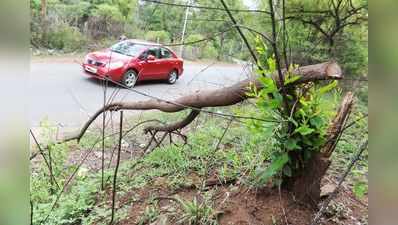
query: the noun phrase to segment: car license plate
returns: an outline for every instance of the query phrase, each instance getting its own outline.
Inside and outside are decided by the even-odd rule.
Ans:
[[[90,66],[85,66],[85,70],[92,73],[97,73],[97,68],[94,68]]]

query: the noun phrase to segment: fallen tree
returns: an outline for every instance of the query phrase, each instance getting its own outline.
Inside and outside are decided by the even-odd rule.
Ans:
[[[108,111],[129,110],[157,110],[169,113],[177,112],[188,109],[192,110],[188,117],[182,121],[177,123],[159,127],[149,127],[144,130],[149,131],[149,130],[158,131],[166,131],[170,132],[185,127],[197,117],[203,108],[212,107],[217,107],[230,106],[241,102],[251,97],[252,96],[248,94],[253,86],[259,90],[263,88],[261,83],[254,77],[242,81],[229,87],[219,89],[210,91],[197,91],[196,93],[179,98],[173,101],[169,101],[156,98],[147,101],[129,102],[114,102],[103,107],[93,114],[78,133],[59,141],[60,143],[75,140],[79,141],[93,122],[103,113]],[[339,80],[343,78],[341,69],[336,62],[327,62],[324,63],[300,67],[292,71],[296,74],[300,76],[300,78],[294,82],[289,84],[289,86],[293,86],[305,83],[314,82],[324,80]],[[276,74],[272,76],[277,79]]]
[[[106,105],[95,112],[78,133],[59,142],[65,142],[74,140],[79,141],[84,135],[92,123],[102,114],[108,111],[131,110],[158,110],[163,112],[172,113],[187,110],[191,110],[187,117],[180,121],[169,124],[162,124],[158,126],[149,126],[144,129],[145,133],[150,133],[152,136],[151,143],[158,132],[165,133],[160,141],[156,141],[158,147],[166,135],[176,134],[176,131],[185,127],[195,120],[201,112],[208,112],[203,108],[230,106],[241,102],[254,96],[249,92],[254,88],[258,90],[264,88],[262,83],[256,78],[250,78],[242,81],[234,85],[216,90],[198,91],[196,93],[179,98],[174,101],[163,100],[158,98],[154,98],[146,101],[130,102],[117,102]],[[284,186],[293,191],[298,199],[316,204],[319,200],[320,190],[320,181],[325,174],[330,164],[330,157],[335,148],[351,110],[353,102],[353,95],[349,92],[345,97],[335,118],[330,125],[328,131],[326,144],[322,147],[318,153],[314,154],[310,160],[302,165],[301,169],[291,177],[285,180]],[[339,66],[336,62],[326,62],[324,63],[300,67],[290,72],[299,76],[296,80],[284,86],[289,90],[297,88],[305,88],[306,84],[310,84],[325,80],[338,80],[343,79],[343,75]],[[277,84],[278,78],[275,73],[271,76]],[[287,71],[282,71],[285,77]],[[234,115],[222,115],[225,116],[230,116],[234,117]]]

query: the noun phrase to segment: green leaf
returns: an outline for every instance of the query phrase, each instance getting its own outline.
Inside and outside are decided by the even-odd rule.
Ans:
[[[326,93],[330,91],[336,87],[338,83],[336,80],[327,85],[322,87],[318,90],[319,94],[321,94],[321,95]]]
[[[300,149],[302,148],[298,145],[297,144],[298,140],[293,138],[289,138],[285,143],[285,147],[289,150],[295,150]]]
[[[308,101],[306,101],[306,99],[302,97],[302,99],[301,97],[299,101],[301,105],[302,104],[304,107],[308,106]]]
[[[270,105],[272,109],[276,109],[282,106],[283,101],[283,97],[279,92],[275,92],[274,94],[274,98],[270,100],[270,104],[268,105]]]
[[[284,84],[287,85],[296,81],[300,79],[300,76],[296,75],[291,75],[293,76],[289,76],[286,80],[285,78]]]
[[[321,117],[320,116],[316,116],[310,119],[310,121],[311,125],[315,126],[318,130],[319,129],[322,127],[323,123],[323,121]]]
[[[275,158],[269,166],[263,171],[258,174],[258,176],[260,183],[265,184],[271,177],[275,175],[282,170],[285,165],[289,160],[289,158],[288,153],[283,153],[283,154]]]
[[[268,77],[260,77],[259,79],[262,84],[263,84],[264,88],[263,87],[262,91],[267,94],[276,92],[277,91],[277,87],[273,79]]]
[[[270,99],[268,103],[268,106],[272,109],[276,109],[280,107],[282,102],[280,100],[276,99]]]
[[[262,69],[257,69],[255,70],[256,74],[262,74],[266,72]]]
[[[358,182],[354,185],[353,190],[353,191],[356,197],[359,198],[363,198],[364,196],[368,191],[368,187],[366,183],[362,182]]]
[[[289,116],[288,121],[292,123],[296,126],[298,126],[298,123],[294,118],[290,117]]]
[[[267,61],[269,70],[272,74],[275,70],[276,72],[276,62],[274,58],[270,57],[270,59],[269,57]]]
[[[308,127],[308,125],[303,125],[301,126],[294,131],[297,132],[304,136],[308,135],[314,132],[315,130],[311,128]]]

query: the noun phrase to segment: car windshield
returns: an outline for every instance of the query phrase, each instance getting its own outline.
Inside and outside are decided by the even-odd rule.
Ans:
[[[111,49],[114,53],[115,52],[125,55],[135,57],[133,56],[138,56],[144,49],[145,51],[146,46],[144,45],[134,43],[127,41],[123,41],[125,42],[120,42],[112,46]]]

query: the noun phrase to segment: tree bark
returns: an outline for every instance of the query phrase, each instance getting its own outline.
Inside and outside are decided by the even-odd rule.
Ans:
[[[40,14],[41,18],[42,34],[42,40],[46,45],[47,43],[47,35],[48,31],[47,18],[47,0],[41,0],[41,10]]]
[[[351,112],[352,107],[353,105],[354,97],[352,93],[348,92],[342,102],[340,107],[337,112],[336,116],[329,127],[327,133],[328,136],[326,144],[323,147],[321,151],[324,156],[329,158],[335,149],[345,125]]]
[[[46,18],[47,12],[47,0],[41,0],[41,18],[43,22]]]
[[[198,110],[192,110],[190,114],[184,119],[183,120],[172,124],[161,126],[149,126],[144,129],[144,132],[147,133],[151,131],[158,132],[172,132],[184,127],[188,125],[194,120],[195,120],[200,113],[200,111]]]
[[[331,162],[330,157],[334,150],[341,134],[350,114],[353,104],[354,98],[352,93],[347,93],[344,98],[338,111],[336,116],[332,121],[328,129],[327,138],[325,144],[319,153],[314,154],[312,158],[308,161],[300,172],[286,182],[285,186],[293,192],[298,201],[310,203],[315,209],[320,200],[321,181],[330,165]]]

